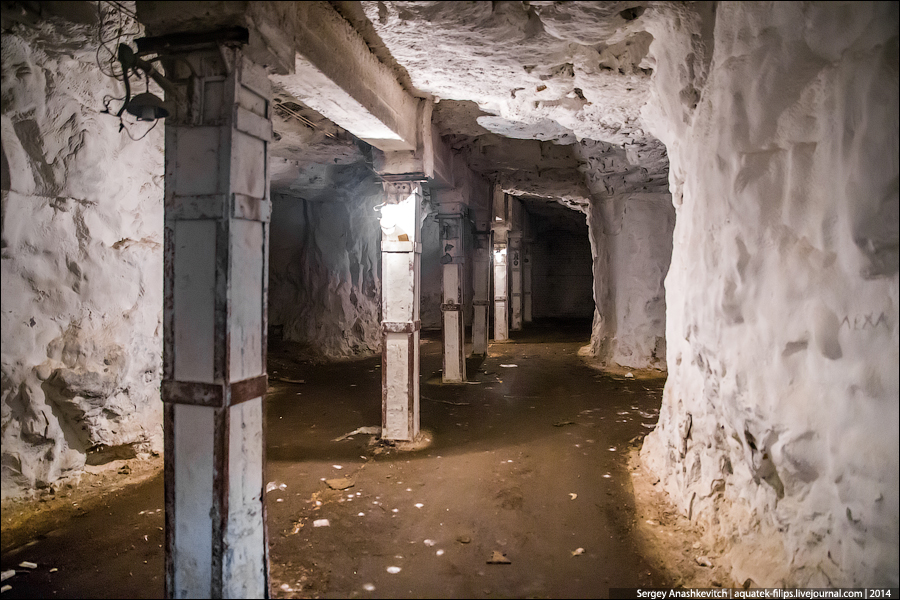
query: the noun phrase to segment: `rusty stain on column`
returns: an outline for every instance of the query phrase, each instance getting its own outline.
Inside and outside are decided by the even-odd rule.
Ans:
[[[467,209],[460,203],[443,203],[438,205],[438,216],[442,254],[441,258],[442,270],[442,362],[443,366],[442,379],[443,383],[461,383],[466,381],[465,363],[464,316],[463,310],[465,249],[463,244],[464,238],[464,217]]]
[[[265,529],[264,470],[266,367],[266,346],[269,197],[267,152],[272,133],[270,114],[270,88],[265,69],[246,58],[240,43],[216,43],[212,34],[202,43],[183,48],[167,44],[162,59],[173,79],[187,81],[169,101],[175,108],[166,122],[164,342],[162,396],[164,403],[166,546],[166,597],[263,597],[268,595],[268,554]]]
[[[390,440],[413,441],[419,433],[419,391],[420,279],[422,190],[421,183],[417,181],[384,181],[385,200],[381,208],[382,248],[382,321],[383,340],[382,363],[382,438]]]

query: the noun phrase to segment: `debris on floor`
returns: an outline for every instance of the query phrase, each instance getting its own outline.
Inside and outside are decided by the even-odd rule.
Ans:
[[[23,561],[17,566],[24,568],[32,569],[36,569],[38,566],[37,564],[29,561]]]
[[[12,569],[8,570],[2,571],[2,575],[0,575],[0,581],[4,581],[15,575],[15,570]]]
[[[511,564],[511,562],[506,556],[506,555],[498,551],[494,550],[490,559],[486,561],[488,565],[489,564]]]
[[[329,527],[331,522],[327,519],[318,519],[313,521],[313,526],[317,528],[320,527]]]
[[[502,364],[499,366],[506,368],[511,368],[516,367],[519,365],[515,364]]]
[[[571,553],[573,557],[583,555],[585,552],[584,548],[579,547],[575,550],[571,552]]]
[[[461,535],[456,538],[456,539],[459,543],[466,544],[470,543],[472,541],[470,536],[465,535]]]
[[[568,425],[575,425],[576,423],[572,421],[558,421],[554,423],[553,424],[554,427],[562,427]]]
[[[705,567],[714,567],[711,561],[708,557],[704,556],[699,556],[694,559],[698,565]]]
[[[381,435],[381,426],[370,426],[368,427],[360,427],[353,431],[336,438],[331,441],[342,441],[353,436],[358,434],[369,435]]]
[[[286,490],[286,484],[273,481],[266,484],[266,494],[277,489],[282,490]]]
[[[336,490],[344,490],[352,487],[355,485],[355,481],[347,476],[343,478],[331,479],[327,479],[325,482],[331,489]]]

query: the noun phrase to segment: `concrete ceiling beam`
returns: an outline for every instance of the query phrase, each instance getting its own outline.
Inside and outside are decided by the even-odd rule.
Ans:
[[[293,2],[297,16],[293,33],[295,54],[294,73],[272,77],[287,91],[312,108],[364,141],[383,151],[416,151],[418,143],[418,113],[420,100],[409,94],[398,81],[392,70],[374,55],[358,32],[328,2]]]

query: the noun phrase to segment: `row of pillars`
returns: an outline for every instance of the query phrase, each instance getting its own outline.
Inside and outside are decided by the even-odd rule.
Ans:
[[[210,44],[205,47],[167,48],[167,71],[186,84],[174,100],[175,111],[166,122],[165,157],[165,275],[163,400],[165,447],[166,591],[168,598],[267,597],[269,580],[264,479],[268,244],[270,214],[268,148],[272,137],[270,87],[265,69],[247,58],[241,45]],[[382,438],[413,441],[419,433],[419,371],[421,226],[423,219],[423,190],[421,181],[384,181],[385,202],[382,208]],[[490,264],[494,262],[494,338],[499,341],[508,339],[507,268],[511,278],[512,330],[530,319],[530,267],[520,232],[503,230],[503,241],[492,244],[488,218],[475,222],[473,251],[466,248],[468,213],[464,203],[438,204],[442,262],[443,381],[466,381],[464,321],[466,259],[473,259],[473,353],[485,355],[488,348]]]

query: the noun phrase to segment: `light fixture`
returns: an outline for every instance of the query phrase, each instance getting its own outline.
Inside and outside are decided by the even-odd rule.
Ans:
[[[164,101],[157,96],[149,92],[145,92],[135,96],[128,101],[124,108],[130,113],[139,119],[137,120],[151,122],[160,119],[164,119],[170,114],[165,105]]]
[[[116,116],[120,117],[126,111],[135,116],[138,120],[150,122],[166,118],[171,113],[163,100],[148,90],[131,98],[131,87],[129,79],[131,72],[143,72],[149,89],[149,79],[151,78],[165,90],[170,93],[174,91],[171,83],[163,76],[148,62],[138,57],[134,52],[131,47],[125,44],[119,44],[117,55],[122,68],[122,76],[126,94],[123,105]]]

